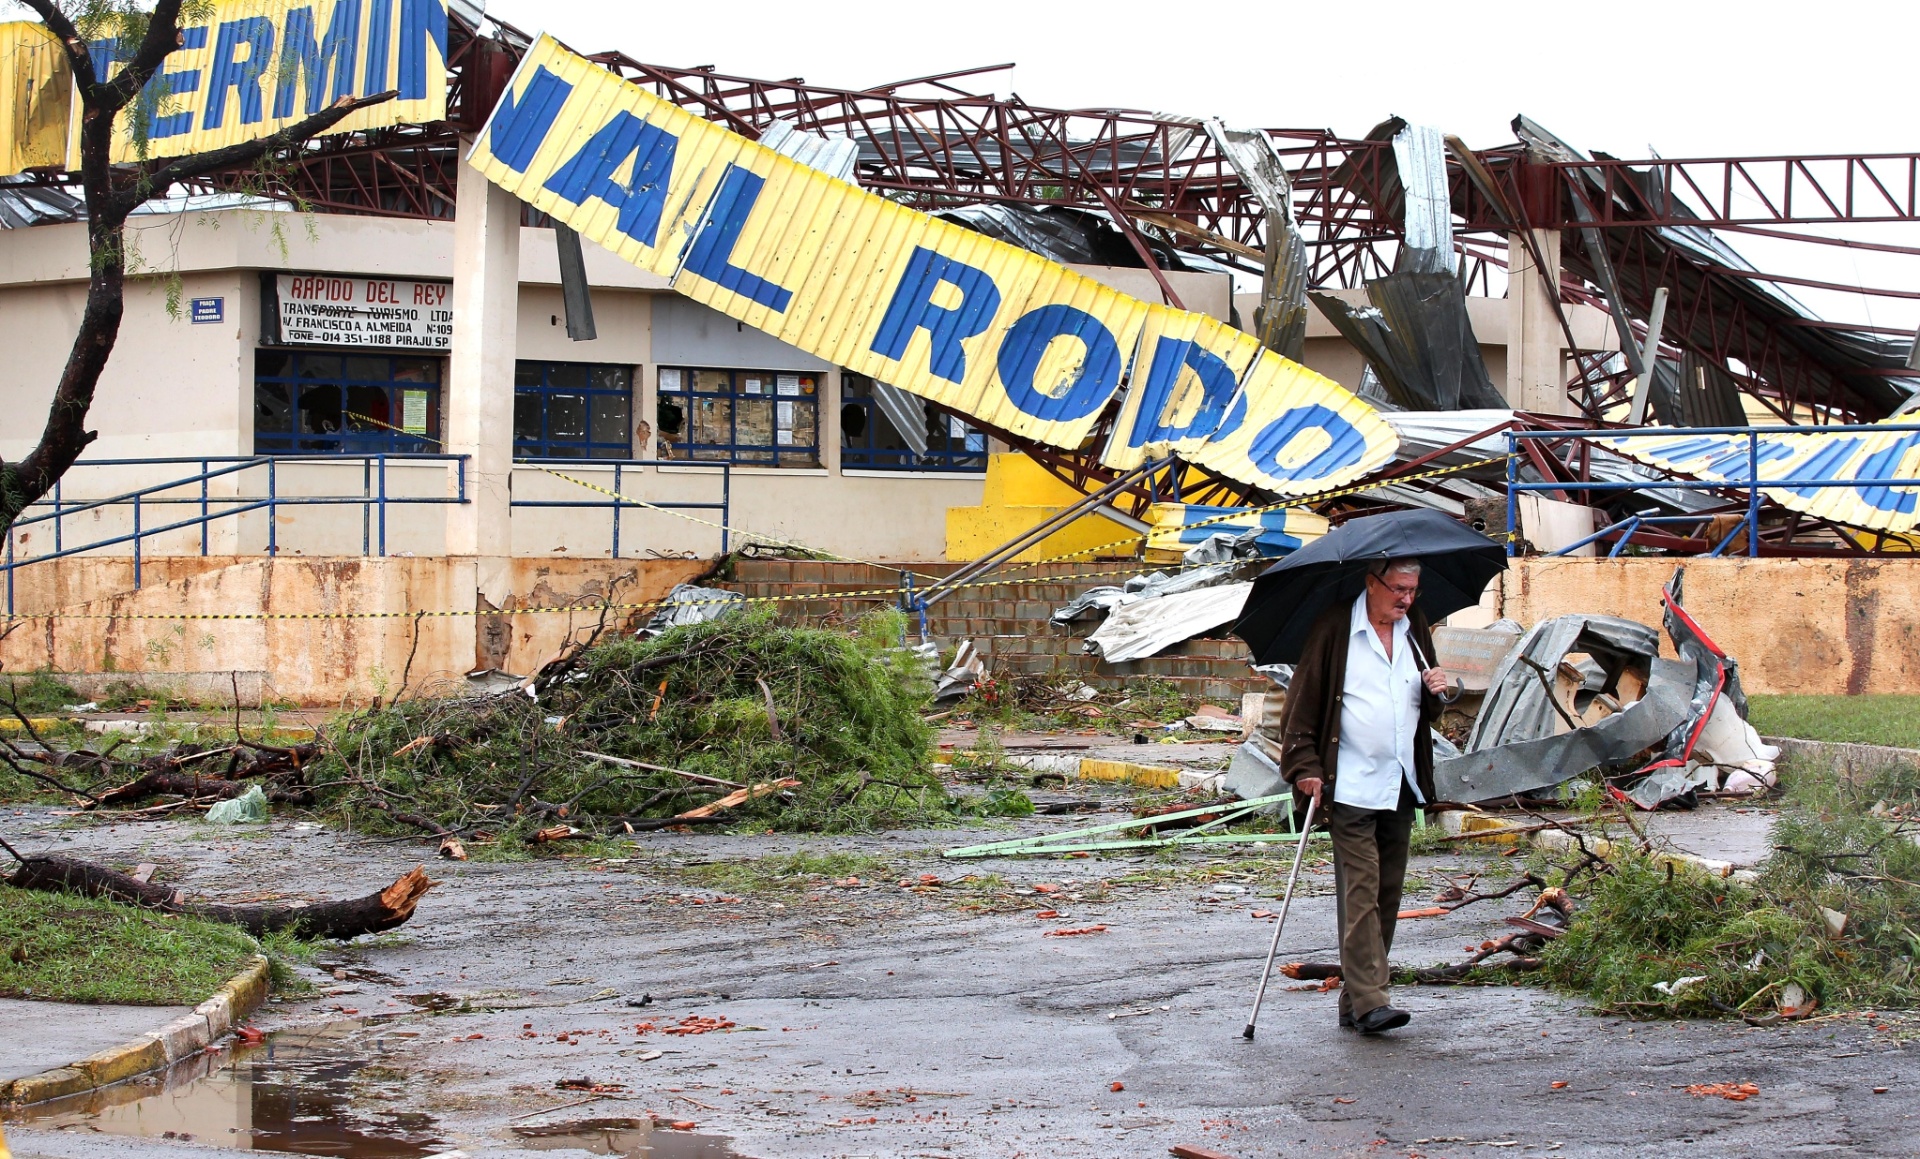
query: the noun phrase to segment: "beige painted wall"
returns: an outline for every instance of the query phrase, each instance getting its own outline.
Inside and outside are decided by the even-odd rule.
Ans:
[[[1859,694],[1920,692],[1920,560],[1729,559],[1681,561],[1665,559],[1536,559],[1518,560],[1503,580],[1503,613],[1529,627],[1544,618],[1576,612],[1601,612],[1659,626],[1662,606],[1660,592],[1679,562],[1686,562],[1683,604],[1713,641],[1739,662],[1745,689],[1755,693]]]
[[[36,576],[32,593],[15,592],[22,610],[39,610],[56,599],[68,618],[30,620],[0,642],[0,662],[12,673],[45,668],[68,672],[125,674],[128,680],[218,686],[225,673],[264,673],[249,685],[268,697],[308,705],[337,705],[394,693],[414,648],[415,610],[471,612],[476,584],[471,559],[193,559],[156,563],[140,590],[130,590],[130,567],[123,561],[64,559],[22,574]],[[513,560],[509,608],[548,608],[582,604],[579,611],[521,613],[504,617],[509,643],[503,668],[524,675],[552,656],[570,632],[598,621],[596,601],[618,580],[614,600],[623,604],[655,600],[708,567],[703,560]],[[474,663],[474,625],[466,617],[421,617],[408,685],[424,692],[458,690]],[[250,612],[317,618],[217,619]],[[195,614],[206,619],[103,618]],[[390,613],[383,618],[357,618],[353,613]]]

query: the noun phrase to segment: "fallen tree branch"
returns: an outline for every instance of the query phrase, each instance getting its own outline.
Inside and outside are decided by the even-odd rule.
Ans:
[[[691,781],[738,790],[748,787],[741,783],[676,769],[579,749],[576,755],[620,766],[649,771],[669,773]]]
[[[189,916],[236,925],[257,936],[284,930],[303,938],[345,940],[398,927],[410,919],[421,897],[438,883],[430,879],[422,866],[414,868],[380,891],[355,899],[316,903],[255,904],[189,903],[173,888],[150,884],[100,865],[57,856],[21,858],[21,866],[5,881],[16,888],[101,897],[158,911]]]

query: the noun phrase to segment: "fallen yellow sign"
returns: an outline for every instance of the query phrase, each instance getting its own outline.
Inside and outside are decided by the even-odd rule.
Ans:
[[[1351,480],[1388,461],[1397,438],[1372,408],[1330,380],[1259,347],[1250,337],[1203,316],[1137,300],[1027,251],[923,214],[793,161],[654,96],[542,35],[528,51],[468,158],[487,178],[635,265],[669,278],[677,291],[815,355],[1036,441],[1078,449],[1123,383],[1128,393],[1103,457],[1122,468],[1170,450],[1215,473],[1290,495],[1316,491]]]

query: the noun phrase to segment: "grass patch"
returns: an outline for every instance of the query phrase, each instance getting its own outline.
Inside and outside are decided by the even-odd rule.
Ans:
[[[83,1003],[150,1005],[192,1005],[204,1000],[242,968],[261,948],[249,935],[234,926],[157,913],[102,900],[0,887],[0,996]]]
[[[1920,770],[1890,765],[1848,780],[1832,775],[1799,777],[1789,784],[1772,838],[1776,849],[1752,884],[1669,870],[1639,856],[1618,857],[1581,898],[1571,930],[1542,953],[1544,980],[1592,997],[1606,1009],[1643,1016],[1768,1014],[1788,983],[1797,984],[1828,1009],[1910,1008],[1920,1003],[1920,844]],[[1829,932],[1824,910],[1846,916],[1845,930],[1838,938]],[[1695,978],[1668,995],[1654,987]]]
[[[1749,721],[1762,735],[1781,736],[1819,741],[1857,743],[1920,749],[1920,695],[1880,694],[1847,696],[1785,695],[1749,696]]]

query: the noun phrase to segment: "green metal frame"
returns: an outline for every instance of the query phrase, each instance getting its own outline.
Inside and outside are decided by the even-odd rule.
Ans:
[[[1039,855],[1221,844],[1260,844],[1298,840],[1290,807],[1283,811],[1287,831],[1278,833],[1238,834],[1207,832],[1243,819],[1267,807],[1293,801],[1291,791],[1225,805],[1210,805],[1147,818],[1138,818],[1079,829],[946,850],[942,856],[950,858]],[[1084,840],[1103,834],[1136,829],[1218,812],[1219,817],[1176,835],[1111,841]]]

